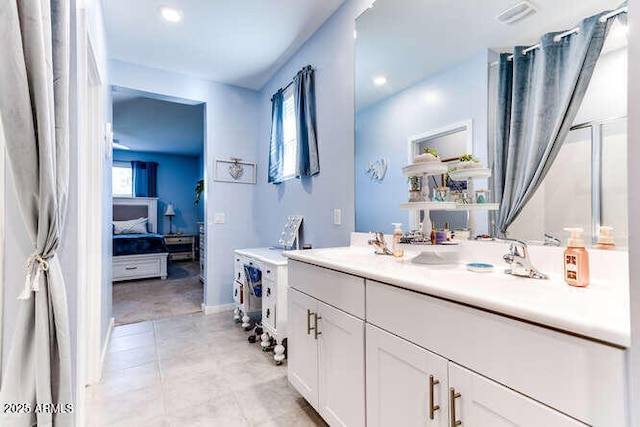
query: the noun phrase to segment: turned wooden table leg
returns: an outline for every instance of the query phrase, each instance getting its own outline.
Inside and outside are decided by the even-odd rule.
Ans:
[[[277,365],[280,365],[285,358],[285,347],[280,343],[279,343],[275,346],[274,351],[274,359]]]

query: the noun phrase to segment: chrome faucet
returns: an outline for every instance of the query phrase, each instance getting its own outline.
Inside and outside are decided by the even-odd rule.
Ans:
[[[562,242],[550,233],[545,231],[544,236],[544,245],[547,246],[560,246]]]
[[[377,231],[379,232],[370,232],[374,238],[367,241],[369,245],[374,246],[376,254],[385,255],[393,255],[392,251],[388,248],[384,237],[384,233]]]
[[[505,273],[517,276],[539,279],[549,279],[548,275],[540,272],[534,267],[528,255],[528,250],[527,245],[525,242],[513,239],[499,239],[501,240],[509,242],[509,252],[502,257],[512,268],[505,270]]]

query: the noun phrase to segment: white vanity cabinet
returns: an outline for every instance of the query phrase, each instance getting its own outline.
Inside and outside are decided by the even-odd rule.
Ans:
[[[405,426],[424,426],[445,427],[449,426],[448,418],[447,383],[448,379],[447,360],[435,354],[369,324],[366,327],[366,375],[367,423],[368,427]]]
[[[478,427],[523,426],[573,427],[586,425],[572,418],[452,362],[414,344],[371,325],[367,325],[366,379],[367,389],[367,426],[374,427],[400,425],[408,427],[415,426],[434,426],[443,427],[462,425]]]
[[[385,352],[396,355],[393,363],[397,365],[399,360],[409,360],[410,354],[430,351],[448,360],[447,400],[439,406],[449,405],[449,426],[460,420],[467,426],[497,426],[506,425],[563,427],[581,425],[626,426],[624,350],[614,347],[444,300],[384,284],[366,280],[367,304],[368,342],[371,325],[394,334],[396,343],[385,342]],[[427,393],[428,381],[422,386],[413,386],[407,393]],[[367,381],[371,382],[381,369],[375,371],[367,366]],[[368,400],[381,391],[368,386]],[[407,341],[416,345],[420,350],[407,345]],[[381,370],[392,369],[388,365]]]
[[[330,425],[365,426],[365,386],[364,309],[364,279],[297,262],[289,261],[289,274],[288,311],[289,315],[288,376],[291,383]]]
[[[486,427],[514,426],[530,427],[546,426],[551,427],[578,427],[587,425],[523,395],[449,361],[449,398],[451,425],[457,425],[458,420],[463,426]]]
[[[289,259],[289,380],[330,425],[383,427],[387,426],[496,427],[511,425],[538,427],[593,426],[628,426],[626,399],[625,350],[620,347],[401,287],[366,279],[368,272],[351,266],[343,266],[345,272],[315,265],[306,253]]]

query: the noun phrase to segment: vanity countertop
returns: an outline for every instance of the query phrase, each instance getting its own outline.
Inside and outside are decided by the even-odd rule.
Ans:
[[[594,278],[588,288],[575,288],[565,284],[560,273],[549,272],[550,280],[539,280],[512,276],[503,273],[503,265],[497,265],[493,272],[477,273],[466,271],[465,262],[448,265],[433,265],[415,264],[410,261],[418,253],[406,253],[404,258],[398,259],[389,256],[375,255],[369,247],[352,246],[348,247],[293,251],[287,251],[282,254],[291,259],[335,270],[490,311],[575,334],[621,347],[628,347],[630,343],[630,326],[628,280],[605,280]]]
[[[257,260],[275,265],[287,265],[287,258],[283,257],[283,250],[278,248],[261,247],[263,248],[236,249],[235,252],[241,255],[247,256]]]

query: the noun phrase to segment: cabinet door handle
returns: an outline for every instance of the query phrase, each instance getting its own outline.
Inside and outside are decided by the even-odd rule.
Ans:
[[[319,335],[323,334],[322,333],[318,331],[318,320],[323,319],[316,313],[314,313],[314,336],[315,340],[317,340]]]
[[[269,318],[270,314],[270,309],[267,309],[266,313],[266,317]]]
[[[266,272],[267,274],[271,274],[271,270],[267,270]]]
[[[451,413],[450,416],[450,427],[454,427],[462,425],[462,421],[456,419],[456,412],[455,399],[462,397],[460,393],[455,391],[455,388],[451,387],[449,391],[449,404]]]
[[[267,297],[271,295],[271,291],[270,288],[267,288],[266,297],[267,295]]]
[[[312,310],[307,309],[307,335],[310,335],[312,329],[315,329],[311,327],[311,315],[314,314],[310,311]]]
[[[434,421],[435,416],[435,412],[440,409],[440,405],[435,405],[434,398],[434,386],[440,383],[439,379],[435,379],[433,375],[429,375],[429,395],[430,393],[429,402],[429,419]]]
[[[139,267],[125,267],[125,270],[135,270]]]

